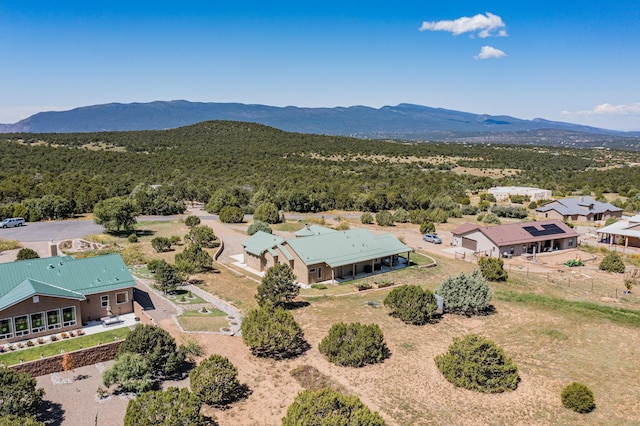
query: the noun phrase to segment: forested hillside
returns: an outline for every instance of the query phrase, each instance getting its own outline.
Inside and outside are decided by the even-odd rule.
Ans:
[[[626,166],[639,160],[636,153],[617,151],[437,143],[407,144],[340,137],[290,133],[257,124],[223,121],[212,121],[172,130],[65,134],[5,134],[0,141],[0,203],[5,206],[3,215],[14,214],[16,204],[26,205],[45,196],[65,202],[72,213],[90,212],[97,201],[116,196],[130,195],[135,187],[148,189],[147,185],[161,185],[157,191],[166,200],[195,200],[206,202],[217,192],[228,191],[247,212],[263,201],[271,201],[285,211],[323,211],[333,209],[376,211],[383,209],[422,209],[437,207],[449,210],[468,202],[467,192],[482,190],[497,184],[516,184],[542,186],[563,194],[586,189],[598,195],[604,192],[617,192],[632,196],[636,194],[635,182],[640,182],[640,168]],[[495,171],[509,168],[509,173]]]

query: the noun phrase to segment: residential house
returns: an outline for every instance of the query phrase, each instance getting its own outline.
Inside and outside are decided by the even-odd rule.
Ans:
[[[640,215],[636,215],[616,222],[612,224],[599,229],[596,231],[600,236],[600,241],[603,242],[608,243],[610,246],[614,244],[624,245],[626,247],[640,247]]]
[[[243,242],[244,252],[244,262],[251,268],[260,272],[265,271],[277,263],[285,263],[291,267],[299,283],[310,284],[326,281],[334,282],[338,279],[353,278],[362,273],[369,273],[386,268],[392,268],[399,263],[398,255],[406,253],[406,262],[410,261],[409,256],[413,249],[403,244],[391,234],[375,235],[365,229],[357,229],[338,231],[314,225],[298,231],[295,238],[287,239],[259,231]]]
[[[133,289],[137,284],[119,254],[111,254],[83,259],[75,259],[69,256],[32,259],[0,264],[0,344],[39,337],[78,328],[84,323],[105,317],[133,312]]]
[[[466,223],[453,230],[453,245],[469,249],[480,254],[495,257],[506,257],[515,256],[575,248],[578,243],[578,233],[567,225],[558,220],[548,220],[546,221],[519,223],[490,226],[482,226]]]
[[[621,218],[623,210],[607,202],[600,202],[588,196],[581,196],[581,197],[558,199],[545,204],[536,209],[536,217],[547,219],[555,219],[582,222],[588,222],[605,221],[611,217]]]

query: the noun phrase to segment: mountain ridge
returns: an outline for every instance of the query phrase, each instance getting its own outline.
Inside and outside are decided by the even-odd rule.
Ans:
[[[13,124],[0,124],[0,133],[65,133],[171,129],[210,120],[226,120],[255,122],[292,132],[347,136],[376,139],[427,140],[495,142],[514,143],[518,133],[534,131],[544,137],[553,137],[555,141],[584,139],[585,144],[640,144],[640,132],[623,132],[537,118],[530,120],[521,119],[506,115],[479,114],[405,103],[377,108],[360,105],[345,107],[302,107],[292,106],[278,107],[258,104],[193,102],[184,100],[144,102],[140,103],[113,103],[80,107],[65,111],[41,112]]]

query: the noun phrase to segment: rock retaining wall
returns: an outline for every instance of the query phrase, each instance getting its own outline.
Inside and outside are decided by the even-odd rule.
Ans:
[[[74,368],[95,364],[111,360],[115,358],[118,349],[124,340],[114,342],[100,345],[93,347],[70,352],[69,353]],[[63,371],[62,364],[63,354],[15,365],[10,367],[19,372],[25,372],[29,373],[33,376],[40,376]]]

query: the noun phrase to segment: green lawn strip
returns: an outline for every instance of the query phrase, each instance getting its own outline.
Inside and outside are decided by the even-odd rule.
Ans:
[[[526,304],[576,314],[585,315],[592,317],[596,316],[619,323],[634,326],[640,326],[640,311],[607,306],[589,302],[583,302],[566,300],[558,298],[528,293],[520,293],[508,291],[495,291],[493,295],[494,299],[502,301]]]
[[[215,308],[207,308],[207,313],[203,313],[198,310],[185,310],[182,315],[179,316],[181,317],[198,317],[221,316],[228,316],[225,312]]]
[[[26,362],[50,356],[58,355],[63,352],[71,352],[79,349],[97,346],[98,344],[111,342],[115,340],[125,339],[130,331],[130,327],[123,327],[95,334],[88,335],[59,340],[59,341],[40,345],[36,343],[34,347],[7,352],[0,355],[0,362],[8,366],[17,364],[22,360]]]
[[[286,223],[277,224],[273,226],[276,230],[284,232],[295,232],[305,227],[304,223],[300,222],[284,222]]]
[[[207,303],[207,301],[193,293],[191,293],[191,297],[188,296],[189,291],[182,289],[177,289],[174,293],[170,295],[168,294],[160,293],[163,297],[172,302],[178,305],[203,304]],[[184,301],[181,300],[184,295]]]

